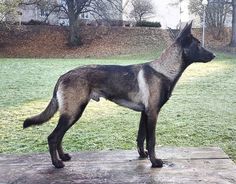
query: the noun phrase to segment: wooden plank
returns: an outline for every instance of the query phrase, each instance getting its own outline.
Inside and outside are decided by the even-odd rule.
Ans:
[[[66,167],[62,169],[55,169],[51,164],[50,158],[48,154],[15,155],[0,155],[0,184],[11,183],[23,184],[40,183],[59,183],[64,184],[71,183],[75,184],[80,183],[232,183],[236,184],[236,166],[220,148],[174,148],[165,147],[157,149],[157,154],[160,158],[164,158],[165,164],[163,168],[159,169],[150,167],[151,165],[149,159],[138,159],[138,155],[136,151],[107,151],[89,152],[73,153],[72,161],[66,163]]]

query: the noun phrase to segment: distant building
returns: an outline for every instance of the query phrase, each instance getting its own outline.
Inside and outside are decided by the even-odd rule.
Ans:
[[[9,15],[9,16],[5,18],[9,21],[19,21],[19,19],[23,22],[29,22],[30,20],[41,21],[45,21],[45,20],[47,16],[47,23],[54,25],[68,25],[69,21],[66,14],[61,12],[60,13],[56,12],[52,12],[52,13],[45,7],[41,7],[34,5],[20,5],[17,11],[20,12],[20,16],[19,14],[18,17],[14,15],[14,16]],[[111,21],[122,20],[122,11],[117,10],[122,8],[122,0],[118,0],[116,6],[119,8],[116,8],[107,3],[105,6],[106,11],[105,14],[106,19]],[[89,22],[94,21],[101,18],[93,13],[89,12],[80,15],[80,19]],[[62,4],[65,5],[65,0],[52,0],[50,1],[58,4],[58,5]],[[48,16],[49,12],[50,14],[49,16]]]
[[[18,10],[19,11],[21,12],[21,21],[24,22],[29,22],[31,20],[40,21],[44,21],[46,19],[47,13],[50,13],[43,7],[39,7],[35,5],[23,5],[19,7]],[[48,16],[47,22],[51,24],[59,24],[61,18],[55,13],[51,13],[50,16]]]

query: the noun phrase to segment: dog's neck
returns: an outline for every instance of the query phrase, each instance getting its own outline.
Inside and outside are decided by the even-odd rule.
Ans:
[[[157,72],[162,74],[167,77],[167,78],[173,82],[176,82],[179,78],[185,69],[186,67],[183,60],[182,56],[182,52],[183,52],[182,48],[175,43],[174,43],[164,50],[159,59],[150,62],[150,66],[156,70]]]

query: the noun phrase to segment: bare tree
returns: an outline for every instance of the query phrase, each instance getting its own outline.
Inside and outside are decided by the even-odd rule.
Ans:
[[[206,8],[206,22],[207,26],[212,34],[214,38],[214,39],[218,39],[218,40],[222,38],[224,33],[224,27],[226,19],[229,15],[230,14],[232,9],[231,4],[231,0],[211,0]],[[190,0],[189,8],[190,12],[200,16],[200,17],[202,21],[203,12],[203,8],[201,2],[203,1],[199,0]]]
[[[133,8],[131,12],[130,11],[130,16],[136,20],[137,22],[141,22],[144,18],[153,14],[154,14],[154,7],[151,1],[149,0],[133,0],[131,1]]]
[[[232,47],[236,47],[236,0],[232,0],[232,5],[233,9],[232,13],[233,11],[232,16],[232,36],[230,46]]]
[[[3,0],[1,1],[0,2],[0,22],[5,22],[5,23],[11,19],[9,18],[14,18],[15,14],[16,16],[18,12],[17,13],[17,8],[20,2],[20,0],[9,0],[7,1]]]
[[[40,6],[44,5],[48,9],[48,13],[47,16],[48,16],[52,13],[58,12],[56,13],[61,14],[63,14],[67,16],[69,20],[69,35],[68,42],[70,46],[77,46],[82,44],[80,35],[79,30],[79,23],[80,15],[85,13],[89,13],[96,19],[100,19],[107,20],[112,19],[112,15],[114,15],[122,11],[122,0],[70,0],[58,1],[61,3],[57,1],[41,0],[24,0],[22,4],[26,5],[35,4],[38,6]]]
[[[69,20],[70,32],[69,42],[72,46],[81,44],[81,38],[79,37],[78,20],[80,14],[89,12],[95,17],[93,18],[107,20],[112,19],[112,14],[122,10],[122,2],[119,0],[76,0],[70,1],[72,0],[66,0],[66,6],[63,7],[65,11],[65,12],[68,16]],[[116,12],[110,12],[111,9]]]

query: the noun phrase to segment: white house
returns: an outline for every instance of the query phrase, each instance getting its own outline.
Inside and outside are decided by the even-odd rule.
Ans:
[[[36,5],[29,5],[25,6],[21,6],[17,9],[21,12],[20,18],[22,22],[27,22],[31,20],[42,21],[44,21],[46,17],[47,12],[48,13],[45,9],[37,7]],[[60,22],[60,18],[55,13],[51,13],[49,17],[48,18],[48,22],[51,24],[59,24]]]

